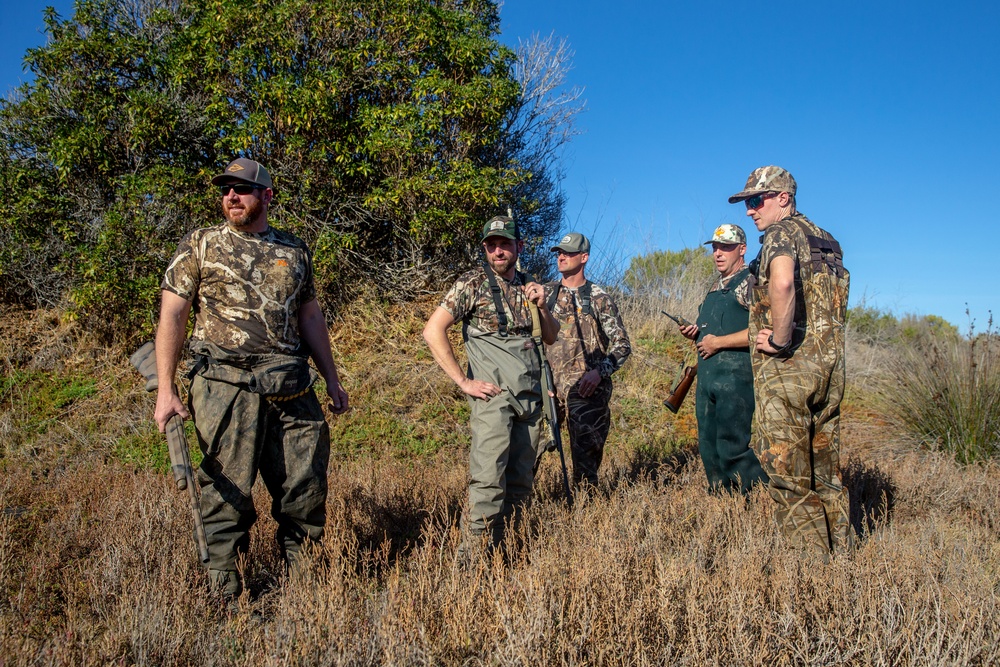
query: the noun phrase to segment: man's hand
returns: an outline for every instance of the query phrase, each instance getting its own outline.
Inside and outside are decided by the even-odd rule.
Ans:
[[[770,329],[761,329],[757,335],[755,343],[755,349],[759,352],[770,355],[774,355],[779,353],[779,350],[775,348],[770,344],[769,339],[774,332]],[[775,341],[780,344],[781,344],[781,341]]]
[[[688,339],[695,340],[697,337],[699,330],[698,326],[695,324],[690,324],[686,326],[679,326],[679,330],[682,335]]]
[[[536,282],[530,282],[523,286],[523,291],[526,297],[541,309],[542,308],[546,307],[544,287]]]
[[[696,346],[700,357],[703,359],[707,359],[723,348],[720,343],[719,337],[711,334],[705,334],[698,342]]]
[[[331,401],[328,407],[332,414],[337,415],[346,413],[349,409],[349,402],[348,395],[341,384],[338,379],[333,386],[327,384],[327,393]]]
[[[164,388],[164,390],[157,392],[157,401],[154,413],[154,418],[161,433],[165,433],[166,425],[170,418],[175,415],[180,415],[183,419],[187,419],[191,416],[177,394]]]
[[[483,400],[488,401],[493,397],[499,395],[502,391],[500,387],[487,381],[465,378],[462,382],[458,383],[462,391],[469,396]]]
[[[586,398],[592,395],[600,383],[602,379],[597,369],[591,369],[581,377],[577,384],[578,388],[578,392],[581,397]]]

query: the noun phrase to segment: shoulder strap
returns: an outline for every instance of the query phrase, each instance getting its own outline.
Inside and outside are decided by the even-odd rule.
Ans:
[[[741,271],[736,274],[722,291],[728,292],[736,289],[750,277],[750,271],[748,267],[744,267]]]
[[[591,315],[592,313],[591,305],[592,283],[588,280],[578,289],[578,294],[580,298],[581,308],[582,314],[587,315]]]
[[[497,281],[494,273],[488,262],[484,261],[482,265],[488,279],[490,289],[494,302],[497,316],[498,328],[498,334],[502,337],[508,336],[507,327],[507,319],[503,304],[503,299],[501,289]]]
[[[547,284],[553,289],[547,301],[547,307],[550,312],[552,312],[557,301],[560,289],[561,289],[561,281],[554,281]]]

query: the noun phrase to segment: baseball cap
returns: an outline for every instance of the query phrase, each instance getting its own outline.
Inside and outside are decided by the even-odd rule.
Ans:
[[[704,244],[711,244],[715,243],[726,244],[746,244],[746,235],[744,231],[740,226],[733,224],[722,224],[715,230],[711,239]]]
[[[212,178],[211,183],[215,185],[223,185],[241,182],[272,188],[272,180],[266,168],[258,162],[245,158],[237,158],[228,164],[223,173]]]
[[[771,165],[757,168],[750,175],[743,190],[733,195],[728,198],[729,203],[735,203],[756,195],[771,192],[787,192],[794,196],[796,192],[796,182],[788,171],[780,167]]]
[[[590,242],[583,234],[575,232],[571,232],[562,237],[560,243],[552,247],[550,251],[562,250],[565,252],[580,252],[589,253],[590,247]]]
[[[514,240],[520,240],[519,231],[515,222],[512,218],[506,216],[498,215],[486,222],[483,228],[482,241],[492,236],[497,236]]]

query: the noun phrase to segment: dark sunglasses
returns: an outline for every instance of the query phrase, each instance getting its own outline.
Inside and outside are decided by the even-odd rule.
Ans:
[[[230,190],[235,191],[237,195],[250,195],[254,190],[263,189],[263,186],[248,184],[228,184],[224,185],[220,185],[219,189],[222,195],[225,196],[229,194]]]
[[[765,199],[775,196],[778,193],[762,193],[746,199],[745,202],[747,210],[753,209],[755,210],[761,208]]]

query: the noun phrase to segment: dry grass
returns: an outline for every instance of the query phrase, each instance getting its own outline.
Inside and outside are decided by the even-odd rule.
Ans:
[[[627,312],[639,350],[616,384],[614,427],[600,487],[569,512],[560,499],[555,456],[546,459],[528,520],[508,560],[484,561],[465,571],[455,567],[456,517],[465,496],[467,431],[461,399],[438,371],[418,340],[420,325],[434,303],[356,307],[342,316],[333,339],[356,410],[333,425],[342,445],[331,467],[328,535],[303,572],[284,578],[267,517],[255,527],[245,574],[249,588],[232,614],[206,595],[206,580],[194,557],[184,500],[165,475],[121,453],[153,442],[150,401],[120,352],[90,349],[85,337],[54,320],[6,311],[4,339],[27,330],[28,345],[3,348],[5,373],[27,370],[43,350],[62,349],[45,371],[56,378],[97,374],[97,391],[70,399],[50,425],[39,425],[22,409],[30,397],[43,409],[39,378],[0,396],[0,428],[5,438],[0,468],[0,664],[274,665],[357,664],[519,665],[524,664],[691,665],[988,665],[1000,662],[1000,495],[1000,468],[994,463],[961,467],[946,455],[916,448],[889,426],[858,393],[845,407],[845,476],[851,483],[854,521],[872,527],[856,552],[827,564],[788,548],[772,524],[770,499],[759,491],[749,500],[708,496],[698,455],[692,455],[690,427],[659,405],[687,351],[662,322]],[[268,517],[268,494],[258,488],[258,511]]]

